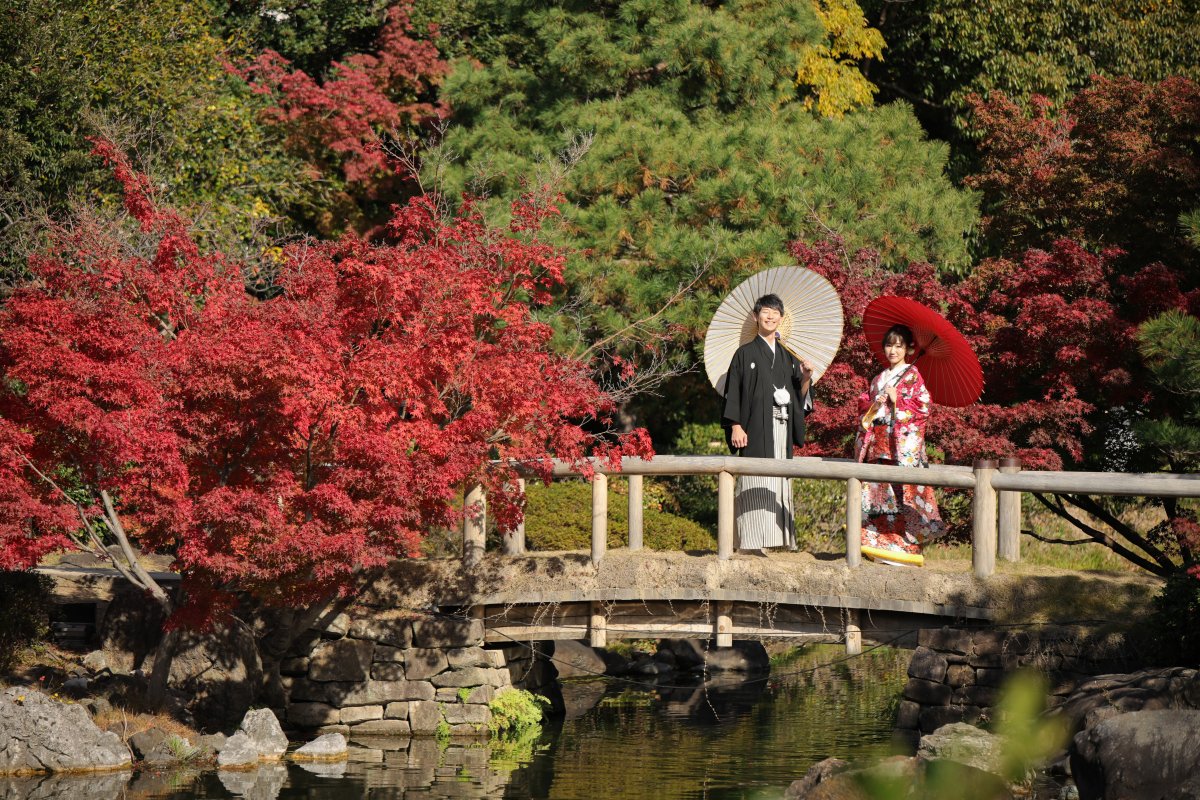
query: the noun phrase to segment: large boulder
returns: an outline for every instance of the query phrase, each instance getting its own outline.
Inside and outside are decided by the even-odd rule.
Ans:
[[[140,759],[145,759],[148,754],[168,738],[167,732],[157,727],[152,727],[129,736],[128,744],[134,755]]]
[[[241,731],[245,732],[264,760],[275,760],[281,758],[287,748],[288,740],[284,734],[277,718],[270,709],[254,709],[246,713],[241,724]]]
[[[162,625],[165,620],[165,613],[158,603],[148,602],[144,592],[126,585],[116,593],[106,610],[99,628],[100,650],[105,666],[115,673],[129,673],[138,669],[149,670],[153,660],[154,652],[161,638]]]
[[[1082,800],[1111,800],[1136,797],[1146,800],[1200,798],[1200,710],[1144,710],[1125,713],[1103,721],[1076,734],[1071,744],[1070,765]]]
[[[952,723],[939,728],[934,732],[921,737],[917,751],[918,761],[924,763],[939,761],[949,761],[968,766],[981,771],[1001,774],[1003,739],[977,727],[964,723]]]
[[[263,684],[263,670],[255,639],[249,627],[236,624],[206,633],[186,633],[182,637],[170,668],[170,687],[184,698],[197,727],[205,729],[227,730],[236,725],[246,711],[258,698],[259,691]]]
[[[238,731],[227,739],[217,756],[218,766],[223,769],[244,769],[256,767],[261,761],[259,750],[248,735],[243,731]]]
[[[1113,674],[1096,676],[1077,687],[1053,713],[1065,719],[1072,734],[1094,726],[1105,720],[1130,712],[1149,710],[1175,710],[1200,709],[1200,670],[1181,667],[1147,669],[1127,674]]]
[[[602,651],[579,641],[564,640],[555,642],[553,652],[554,664],[560,678],[574,678],[579,677],[590,678],[605,674],[608,668]]]
[[[276,717],[269,709],[257,709],[246,712],[239,730],[226,740],[218,753],[217,760],[219,768],[244,769],[265,762],[278,761],[286,750],[288,742]]]
[[[34,690],[12,687],[0,690],[0,774],[70,771],[103,771],[129,768],[132,762],[131,752],[116,734],[100,730],[82,706],[62,704]]]

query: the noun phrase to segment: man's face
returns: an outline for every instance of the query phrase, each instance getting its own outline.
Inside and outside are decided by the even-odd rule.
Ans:
[[[774,336],[778,328],[782,318],[782,314],[776,309],[768,307],[763,307],[756,316],[758,328],[758,335],[769,338]]]

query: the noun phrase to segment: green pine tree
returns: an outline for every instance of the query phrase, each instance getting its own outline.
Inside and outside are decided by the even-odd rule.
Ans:
[[[641,347],[658,348],[693,364],[700,358],[698,344],[714,309],[730,288],[757,270],[788,263],[786,242],[837,234],[849,248],[875,247],[886,265],[925,259],[952,273],[968,269],[968,236],[978,218],[975,196],[955,188],[945,176],[948,148],[926,139],[907,105],[894,105],[825,118],[804,107],[815,89],[796,82],[799,68],[829,44],[816,4],[763,0],[703,3],[686,0],[574,3],[474,0],[445,34],[464,53],[443,91],[455,114],[444,143],[457,159],[441,176],[451,194],[468,187],[489,194],[496,209],[522,188],[518,179],[557,159],[578,134],[591,138],[591,145],[562,184],[567,201],[562,242],[579,254],[568,267],[569,307],[587,311],[558,317],[565,336],[583,348],[635,328]],[[658,313],[681,287],[691,285],[688,296]],[[655,413],[677,415],[687,399]]]
[[[1159,458],[1159,463],[1174,472],[1195,472],[1200,465],[1200,319],[1180,311],[1170,311],[1144,323],[1138,331],[1139,350],[1151,374],[1158,401],[1164,413],[1138,422],[1136,428],[1141,443]]]

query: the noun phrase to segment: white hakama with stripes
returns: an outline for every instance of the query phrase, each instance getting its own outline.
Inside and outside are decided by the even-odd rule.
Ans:
[[[739,476],[735,498],[735,509],[740,549],[759,549],[769,547],[781,547],[796,548],[796,542],[791,479],[779,477]],[[787,458],[791,440],[786,408],[775,407],[773,415],[773,454],[775,458]]]

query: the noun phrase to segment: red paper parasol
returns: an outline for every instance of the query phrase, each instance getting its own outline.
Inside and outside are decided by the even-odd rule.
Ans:
[[[912,300],[894,296],[883,296],[871,301],[863,315],[863,331],[872,350],[883,363],[887,363],[883,350],[883,338],[892,325],[901,324],[908,326],[914,334],[917,355],[914,362],[921,374],[934,402],[945,406],[960,407],[972,404],[980,397],[983,387],[982,371],[978,360],[967,340],[940,314]]]

